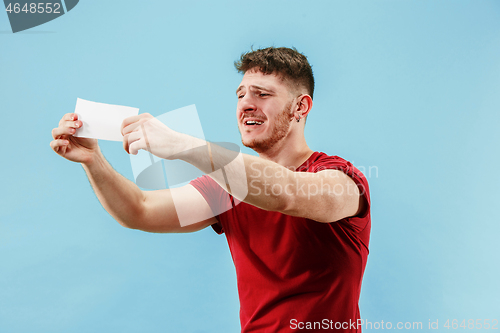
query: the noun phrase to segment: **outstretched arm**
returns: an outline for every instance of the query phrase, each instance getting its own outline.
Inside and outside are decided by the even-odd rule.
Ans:
[[[181,159],[193,165],[214,179],[221,187],[238,199],[265,210],[280,212],[289,215],[303,217],[326,223],[357,215],[363,210],[364,202],[357,186],[351,178],[339,170],[324,170],[316,173],[298,172],[286,168],[274,162],[257,157],[232,151],[225,148],[172,130],[150,115],[144,114],[128,118],[122,124],[122,134],[124,134],[124,149],[135,155],[139,149],[147,150],[159,157],[167,159]]]
[[[92,163],[83,165],[93,189],[102,205],[110,215],[124,227],[150,232],[169,233],[192,232],[197,231],[217,222],[212,213],[206,201],[196,189],[190,185],[179,188],[153,191],[143,191],[134,183],[116,172],[106,160],[103,155],[99,154]],[[198,207],[194,211],[192,207]]]
[[[240,153],[236,158],[234,152],[215,144],[208,143],[210,149],[194,148],[174,156],[190,163],[209,175],[233,196],[240,200],[265,210],[280,212],[284,214],[300,217],[304,217],[315,221],[328,223],[359,214],[364,209],[364,201],[356,184],[348,175],[338,170],[323,170],[316,173],[293,171],[274,162],[254,156]],[[193,138],[193,147],[200,147],[201,143],[199,139]],[[214,165],[214,170],[224,170],[224,172],[212,172],[212,160]]]
[[[61,120],[58,127],[52,130],[53,140],[50,145],[57,154],[71,161],[81,163],[96,194],[103,207],[122,225],[129,228],[153,232],[190,232],[202,229],[216,222],[208,205],[202,196],[190,184],[180,188],[155,191],[142,191],[138,186],[115,171],[106,160],[100,151],[97,140],[77,137],[73,136],[77,129],[83,125],[76,114],[72,113],[65,115]],[[184,227],[180,223],[184,221],[190,221],[190,223],[183,223]],[[196,211],[190,208],[197,207]],[[178,220],[180,215],[183,221]]]

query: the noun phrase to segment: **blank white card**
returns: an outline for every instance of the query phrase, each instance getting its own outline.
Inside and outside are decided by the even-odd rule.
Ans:
[[[77,102],[75,112],[78,116],[78,119],[82,121],[83,126],[77,130],[74,136],[79,137],[91,138],[103,140],[118,141],[122,141],[123,137],[121,133],[121,125],[124,119],[129,117],[138,115],[140,109],[131,107],[99,103],[77,98]]]

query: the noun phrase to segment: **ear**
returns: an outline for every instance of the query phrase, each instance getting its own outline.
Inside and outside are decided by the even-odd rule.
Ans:
[[[299,96],[298,95],[297,100],[296,107],[294,111],[294,116],[297,120],[300,116],[300,120],[306,117],[312,108],[313,104],[312,98],[307,94],[303,94]]]

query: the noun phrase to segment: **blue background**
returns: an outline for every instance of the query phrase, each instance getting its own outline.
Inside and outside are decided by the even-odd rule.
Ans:
[[[372,238],[360,301],[361,317],[371,322],[418,322],[439,321],[440,332],[446,319],[500,319],[499,220],[498,216],[500,95],[500,1],[283,1],[86,1],[56,20],[22,33],[12,34],[5,11],[0,14],[0,102],[2,137],[0,223],[0,332],[237,332],[239,328],[237,289],[234,270],[225,238],[208,229],[192,234],[151,234],[122,228],[104,211],[93,193],[81,166],[61,158],[50,149],[51,132],[63,114],[74,111],[77,97],[105,103],[132,106],[155,115],[195,103],[207,140],[241,143],[235,117],[236,99],[235,90],[241,79],[232,62],[251,47],[293,46],[308,56],[317,77],[314,106],[306,125],[306,138],[311,149],[341,156],[366,169],[372,196]],[[132,180],[130,161],[119,142],[101,142],[102,151],[116,170]]]

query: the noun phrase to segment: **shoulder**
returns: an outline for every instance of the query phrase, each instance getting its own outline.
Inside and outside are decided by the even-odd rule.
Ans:
[[[310,157],[313,157],[308,168],[307,172],[328,172],[324,170],[337,170],[342,172],[351,178],[354,182],[358,189],[363,209],[355,217],[369,218],[371,202],[370,197],[368,181],[364,174],[349,161],[341,157],[334,155],[328,155],[322,152],[316,152]]]
[[[314,172],[319,172],[325,170],[338,170],[343,172],[350,176],[355,176],[366,179],[363,173],[359,170],[349,161],[341,157],[334,155],[328,155],[322,152],[314,152],[310,159],[303,165],[299,171]]]

